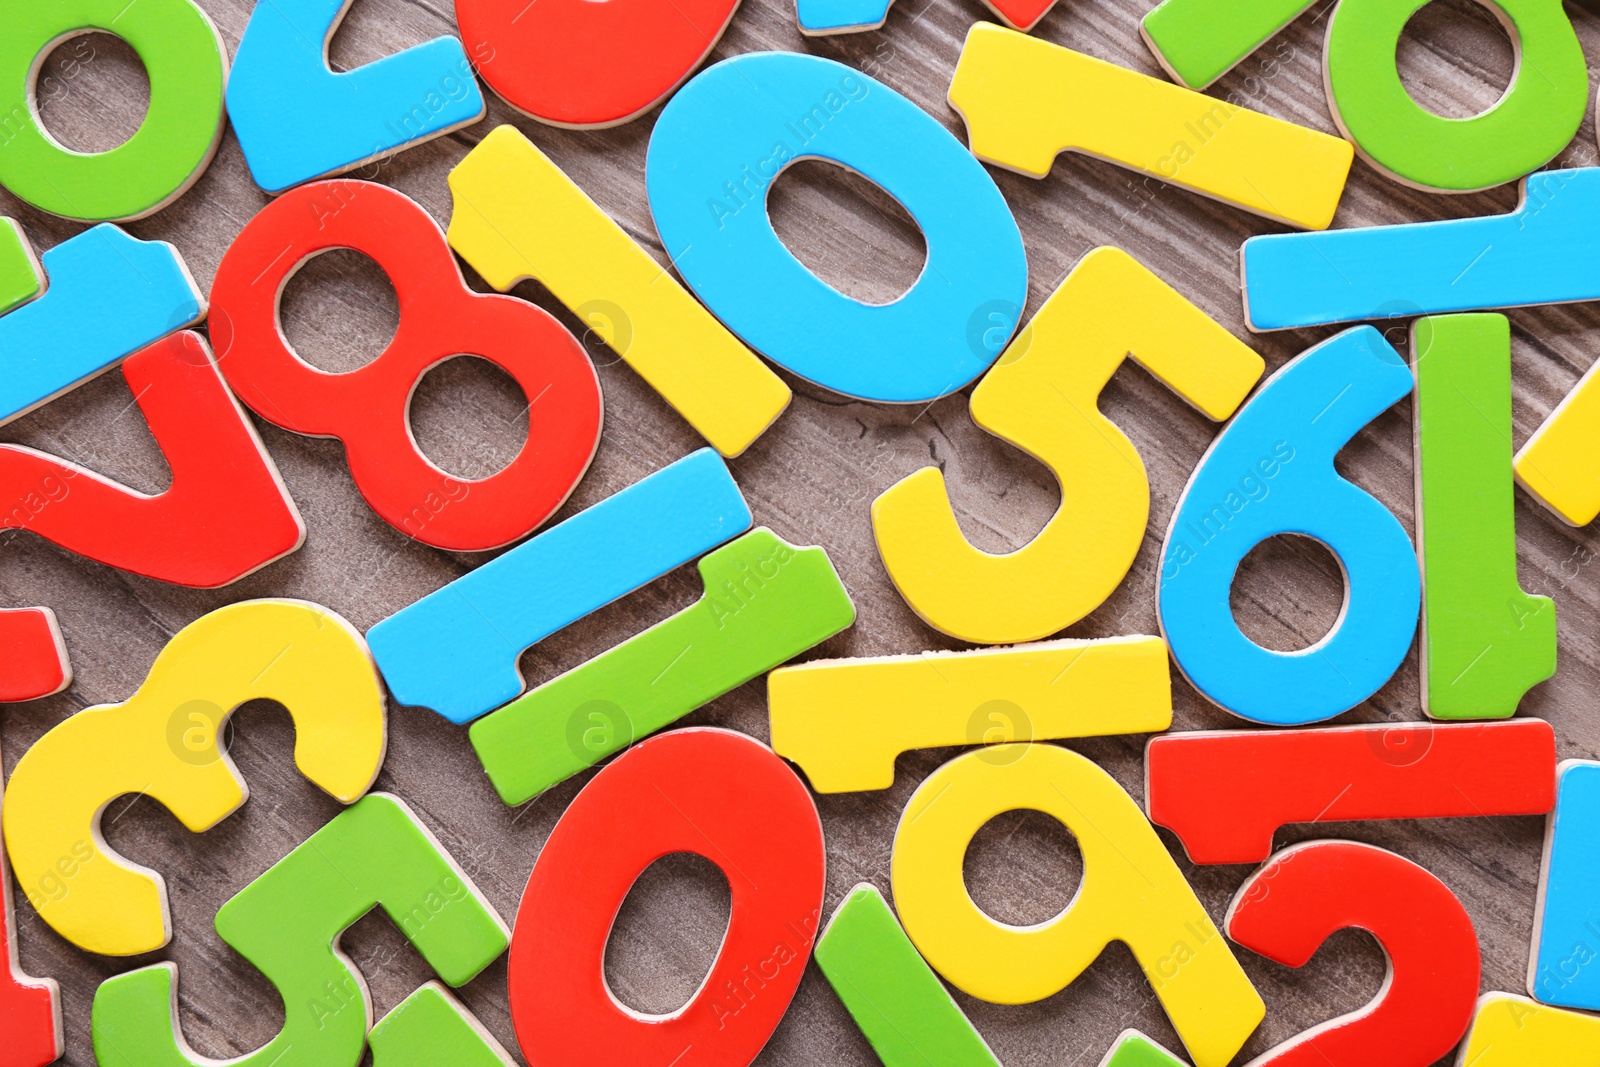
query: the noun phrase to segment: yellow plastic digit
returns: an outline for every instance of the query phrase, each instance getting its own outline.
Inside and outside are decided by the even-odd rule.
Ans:
[[[529,277],[540,282],[608,344],[724,456],[740,455],[786,409],[792,394],[788,387],[608,216],[548,158],[513,126],[501,126],[489,134],[448,176],[456,207],[448,231],[449,244],[494,287],[503,293]]]
[[[973,154],[982,160],[1034,177],[1045,177],[1059,152],[1078,150],[1262,216],[1304,229],[1325,230],[1333,220],[1353,159],[1354,147],[1342,138],[1241,108],[1195,91],[1002,27],[980,22],[969,31],[949,92],[949,103],[965,118]]]
[[[1600,375],[1600,363],[1593,366],[1532,435],[1514,459],[1515,478],[1531,495],[1565,522],[1578,528],[1587,525],[1600,515]]]
[[[937,630],[977,644],[997,644],[1041,639],[1088,615],[1119,586],[1137,554],[1149,517],[1149,485],[1144,466],[1130,440],[1097,409],[1099,394],[1129,355],[1212,420],[1224,420],[1242,402],[1265,368],[1261,357],[1123,251],[1100,247],[1082,259],[976,387],[969,403],[976,424],[1047,464],[1062,485],[1062,506],[1033,541],[1010,554],[990,554],[973,547],[961,533],[938,468],[925,468],[891,487],[874,502],[872,514],[880,554],[895,585],[918,615]]]
[[[1131,948],[1197,1067],[1225,1067],[1265,1016],[1263,1003],[1140,808],[1110,775],[1083,756],[1051,744],[1033,744],[986,749],[961,756],[942,766],[918,788],[901,817],[891,858],[894,898],[905,930],[930,964],[957,987],[979,999],[1008,1004],[1032,1003],[1054,994],[1077,978],[1114,939]],[[1060,820],[1075,836],[1083,857],[1083,881],[1068,909],[1047,922],[1029,927],[1006,926],[986,916],[969,897],[963,878],[964,857],[975,832],[999,814],[1018,809],[1042,811]]]
[[[1476,1015],[1458,1063],[1467,1067],[1600,1067],[1600,1020],[1593,1016],[1546,1006],[1524,997],[1491,991],[1480,998]]]
[[[1067,639],[1013,647],[963,652],[820,661],[774,671],[767,677],[772,745],[778,754],[800,765],[818,793],[886,789],[893,785],[896,756],[910,749],[1161,731],[1171,726],[1172,704],[1167,647],[1159,637],[1134,636],[1088,641]]]
[[[172,936],[164,881],[156,871],[131,863],[111,850],[100,834],[100,815],[110,801],[124,794],[144,794],[162,803],[193,832],[205,831],[242,806],[249,791],[232,760],[218,748],[218,737],[232,711],[247,701],[266,697],[287,707],[296,727],[295,761],[301,773],[344,804],[352,803],[369,790],[384,759],[387,740],[384,695],[363,637],[341,617],[312,603],[290,600],[257,600],[221,607],[182,629],[163,649],[139,689],[123,703],[87,708],[54,727],[19,760],[7,789],[3,817],[4,840],[19,883],[41,917],[64,938],[89,951],[117,957],[155,951]]]

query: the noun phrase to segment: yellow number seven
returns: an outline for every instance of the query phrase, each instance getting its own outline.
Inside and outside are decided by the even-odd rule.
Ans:
[[[872,515],[880,554],[898,590],[928,625],[960,639],[988,645],[1047,637],[1089,614],[1115,590],[1133,563],[1149,517],[1149,485],[1142,459],[1128,438],[1098,410],[1098,396],[1125,359],[1131,357],[1213,421],[1229,417],[1265,369],[1261,357],[1126,253],[1107,246],[1092,251],[1076,266],[973,392],[969,407],[977,425],[1033,455],[1051,469],[1061,485],[1062,506],[1030,544],[1000,556],[977,550],[962,536],[938,468],[927,467],[894,485],[874,502]]]

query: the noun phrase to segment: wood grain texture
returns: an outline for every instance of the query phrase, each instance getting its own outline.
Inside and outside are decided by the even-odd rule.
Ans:
[[[61,696],[0,710],[6,769],[49,727],[82,706],[125,698],[172,633],[208,610],[248,596],[289,595],[327,604],[363,629],[482,561],[417,545],[376,519],[354,490],[337,442],[299,438],[258,422],[311,531],[303,550],[224,591],[187,591],[97,567],[25,534],[0,533],[0,606],[51,605],[60,615],[78,678]],[[777,425],[732,465],[757,519],[793,543],[825,545],[861,609],[858,624],[817,651],[827,656],[902,654],[953,645],[920,623],[888,582],[872,540],[868,505],[890,483],[933,461],[946,471],[963,527],[980,548],[1004,551],[1033,537],[1060,502],[1046,469],[974,428],[959,394],[922,408],[854,403],[785,375],[797,398]],[[206,835],[190,835],[156,803],[128,797],[107,810],[107,836],[116,849],[167,874],[174,916],[183,1024],[198,1051],[224,1057],[260,1047],[281,1025],[282,1008],[270,985],[218,940],[210,922],[219,905],[334,814],[337,806],[294,772],[288,715],[268,705],[239,715],[232,750],[253,791],[246,808]],[[1091,247],[1120,245],[1244,338],[1236,254],[1245,237],[1275,228],[1243,213],[1084,157],[1065,156],[1045,181],[994,173],[1019,220],[1030,257],[1032,310]],[[406,797],[509,919],[543,840],[587,775],[513,811],[498,803],[460,730],[427,712],[396,708],[381,787]],[[1479,927],[1487,989],[1521,991],[1534,907],[1543,820],[1509,818],[1318,827],[1279,834],[1279,842],[1338,835],[1389,847],[1431,869],[1460,896]],[[888,300],[914,280],[924,251],[908,216],[878,191],[823,164],[788,172],[771,194],[779,232],[815,270],[854,296]],[[965,139],[944,95],[967,27],[989,13],[975,0],[899,0],[881,32],[810,40],[799,35],[789,0],[746,0],[712,58],[764,48],[809,51],[863,68],[910,97]],[[1600,688],[1600,537],[1564,527],[1519,492],[1517,514],[1522,582],[1560,606],[1560,671],[1522,706],[1554,723],[1564,758],[1600,755],[1591,695]],[[617,994],[641,1010],[669,1011],[691,995],[716,951],[727,912],[727,885],[706,862],[669,860],[643,878],[612,941],[608,960]],[[603,133],[545,128],[494,100],[487,121],[362,172],[401,190],[448,220],[447,170],[495,124],[515,123],[663,263],[645,199],[643,160],[655,113]],[[1174,1048],[1177,1040],[1127,949],[1115,945],[1076,984],[1039,1005],[1006,1008],[957,997],[1008,1067],[1093,1065],[1122,1027],[1137,1026]],[[1152,480],[1152,527],[1125,586],[1067,637],[1156,632],[1154,585],[1159,544],[1173,505],[1215,428],[1137,368],[1123,369],[1102,402],[1141,450]],[[1469,114],[1492,103],[1511,74],[1510,48],[1493,20],[1468,0],[1440,0],[1423,11],[1401,48],[1401,66],[1419,100],[1447,114]],[[0,438],[45,448],[152,492],[170,477],[119,376],[109,375],[5,428]],[[412,411],[428,453],[459,474],[482,475],[515,452],[527,415],[515,385],[476,361],[459,361],[428,375]],[[1039,921],[1067,903],[1082,866],[1069,837],[1045,817],[1018,813],[990,824],[969,853],[968,882],[984,906],[1006,921]],[[353,367],[377,351],[397,312],[379,271],[350,253],[313,266],[285,301],[287,328],[306,358],[326,367]],[[589,337],[606,396],[606,431],[594,466],[558,518],[573,514],[698,446],[697,437],[624,363]],[[44,111],[53,129],[77,147],[106,148],[137,126],[142,75],[127,49],[100,35],[60,51],[46,68]],[[1247,1056],[1371,998],[1383,978],[1383,956],[1365,935],[1340,933],[1300,972],[1243,955],[1270,1008]],[[1279,646],[1310,644],[1338,614],[1338,570],[1321,549],[1285,540],[1252,555],[1235,590],[1236,608],[1252,635]],[[1515,437],[1519,446],[1586,369],[1600,332],[1600,306],[1512,311]],[[952,752],[907,754],[891,791],[820,798],[829,847],[829,911],[862,879],[887,889],[893,827],[916,784]],[[210,171],[175,205],[129,230],[176,243],[206,289],[229,242],[268,198],[252,184],[231,132]],[[1321,85],[1320,52],[1330,0],[1322,0],[1279,39],[1213,88],[1272,114],[1332,132]],[[695,600],[700,588],[689,567],[553,636],[523,657],[530,683],[550,678]],[[877,1061],[814,966],[759,1064],[855,1067]],[[90,1064],[89,1012],[96,983],[129,965],[73,950],[19,903],[22,964],[62,981],[70,1065]],[[1505,212],[1517,199],[1512,187],[1464,197],[1429,196],[1386,180],[1358,161],[1335,225],[1343,227]],[[337,65],[357,65],[455,28],[446,0],[359,0],[331,47]],[[1161,73],[1136,34],[1143,0],[1064,0],[1036,29],[1040,36],[1152,74]],[[1410,405],[1397,405],[1344,450],[1340,468],[1385,502],[1413,532]],[[383,1013],[430,976],[383,917],[368,916],[344,939]],[[1421,719],[1415,651],[1391,683],[1342,722]],[[764,682],[755,681],[689,718],[767,737]],[[465,1002],[512,1048],[503,960],[463,991]],[[1142,737],[1073,743],[1142,797]],[[1238,726],[1175,678],[1176,729]],[[1203,902],[1218,920],[1246,868],[1189,870]],[[21,218],[42,250],[82,229],[27,209],[0,191],[0,212]],[[199,0],[234,51],[249,15],[249,0]],[[1272,369],[1332,329],[1251,338]],[[1559,163],[1596,163],[1593,114]],[[1600,55],[1600,18],[1568,5],[1585,47]],[[583,334],[584,328],[531,283],[518,290]]]

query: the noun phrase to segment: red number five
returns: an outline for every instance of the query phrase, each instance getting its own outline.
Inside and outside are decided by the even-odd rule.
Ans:
[[[1474,1014],[1481,970],[1480,950],[1470,917],[1452,892],[1429,871],[1387,850],[1347,841],[1313,841],[1280,851],[1242,886],[1224,922],[1229,937],[1246,948],[1286,966],[1302,967],[1328,936],[1339,929],[1358,928],[1373,934],[1388,955],[1390,973],[1378,997],[1364,1008],[1307,1030],[1250,1062],[1251,1067],[1427,1067],[1446,1055],[1466,1032]]]
[[[584,474],[597,448],[602,415],[599,385],[593,366],[577,341],[547,312],[515,297],[476,294],[467,288],[441,230],[420,205],[388,187],[357,181],[330,181],[301,186],[271,203],[247,225],[223,259],[212,292],[211,330],[224,374],[243,402],[264,419],[296,433],[342,439],[355,484],[373,509],[392,526],[427,544],[448,550],[471,551],[502,547],[530,533],[561,505]],[[389,275],[399,300],[400,324],[392,343],[376,360],[354,371],[335,375],[314,368],[295,355],[279,328],[279,296],[297,269],[317,253],[336,248],[351,248],[373,258]],[[433,465],[418,449],[409,424],[409,405],[418,380],[432,367],[456,355],[476,355],[500,366],[517,381],[530,405],[528,439],[515,459],[500,472],[481,480],[457,479]]]
[[[809,792],[793,771],[768,748],[741,734],[699,727],[666,733],[628,750],[598,774],[566,810],[540,854],[523,897],[511,947],[509,981],[512,1016],[524,1055],[539,1067],[747,1067],[757,1056],[788,1008],[811,953],[823,898],[826,861],[820,820]],[[720,952],[704,984],[689,1003],[671,1016],[644,1017],[621,1008],[605,986],[603,958],[613,922],[634,882],[654,860],[680,851],[702,855],[721,868],[731,887],[731,919]]]

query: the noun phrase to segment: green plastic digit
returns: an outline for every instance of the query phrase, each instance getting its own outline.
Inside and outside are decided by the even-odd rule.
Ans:
[[[211,21],[191,0],[0,0],[0,145],[0,183],[26,202],[55,215],[85,221],[120,221],[140,218],[160,210],[188,189],[211,161],[223,135],[226,50]],[[150,106],[142,125],[127,142],[107,152],[84,154],[63,147],[42,128],[32,98],[38,65],[61,40],[97,30],[117,35],[134,49],[149,74]]]
[[[1584,53],[1560,0],[1499,0],[1485,5],[1501,17],[1517,51],[1516,75],[1504,96],[1491,109],[1469,119],[1450,119],[1425,110],[1405,90],[1396,67],[1397,44],[1408,20],[1430,0],[1341,0],[1329,25],[1324,60],[1329,103],[1336,123],[1368,162],[1398,181],[1427,190],[1468,193],[1517,180],[1549,161],[1571,142],[1587,111],[1589,79]]]
[[[464,1007],[435,983],[429,983],[413,993],[376,1024],[369,1036],[373,1067],[514,1067],[514,1062],[506,1052]]]
[[[266,1047],[229,1063],[235,1067],[355,1067],[361,1061],[372,1011],[365,983],[336,948],[340,934],[373,908],[380,905],[445,982],[456,987],[468,982],[505,951],[510,936],[503,922],[405,804],[388,794],[372,793],[351,806],[227,902],[214,921],[219,936],[272,981],[284,1002],[285,1028]],[[175,966],[165,963],[113,977],[99,986],[91,1013],[95,1055],[101,1067],[217,1067],[188,1048],[176,1026]]]
[[[868,883],[857,886],[837,910],[814,949],[818,965],[886,1067],[1000,1067],[997,1059],[911,942],[879,891]]]
[[[1119,1036],[1099,1067],[1186,1067],[1183,1061],[1138,1031],[1130,1029],[1125,1031]]]
[[[10,218],[0,218],[0,316],[28,302],[42,293],[44,281],[40,267],[19,224]]]
[[[698,566],[707,593],[698,603],[474,723],[469,736],[497,792],[508,805],[521,803],[847,628],[854,622],[855,608],[823,548],[795,548],[762,527],[703,557]]]
[[[1165,0],[1145,16],[1141,24],[1141,34],[1159,62],[1178,83],[1197,90],[1205,88],[1236,66],[1310,7],[1310,0]]]
[[[1465,314],[1419,318],[1412,329],[1417,383],[1415,422],[1418,459],[1418,548],[1423,570],[1422,696],[1424,710],[1435,719],[1509,718],[1528,688],[1553,676],[1556,666],[1556,611],[1550,598],[1526,594],[1518,585],[1514,523],[1510,344],[1509,321],[1501,314]]]

